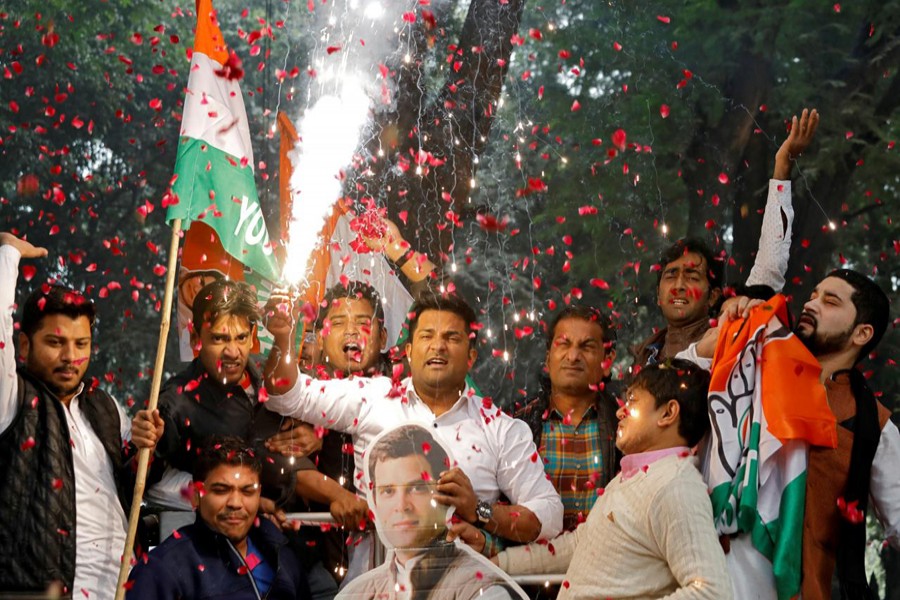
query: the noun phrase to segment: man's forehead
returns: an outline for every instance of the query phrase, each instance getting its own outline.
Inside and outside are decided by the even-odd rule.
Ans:
[[[585,339],[593,339],[603,342],[604,332],[602,325],[596,320],[589,320],[578,317],[566,318],[561,320],[557,323],[553,333],[553,339],[558,339],[564,337],[569,340],[574,341]]]
[[[47,315],[41,319],[39,326],[35,333],[39,335],[52,335],[65,338],[70,337],[80,339],[86,338],[90,339],[92,334],[90,321],[87,316],[81,315],[74,319],[66,315],[60,314]]]
[[[212,333],[219,334],[228,334],[233,332],[244,333],[249,332],[254,326],[247,317],[232,315],[221,315],[210,325],[209,329]]]
[[[259,474],[248,466],[223,464],[217,467],[208,473],[204,483],[206,487],[222,484],[230,486],[238,484],[242,486],[259,484]]]
[[[373,315],[375,311],[374,307],[369,299],[360,297],[346,297],[335,299],[330,306],[326,317],[331,318],[339,314],[365,314],[369,316]]]
[[[376,461],[375,466],[376,479],[380,486],[384,483],[403,484],[423,480],[434,477],[430,463],[424,456],[417,454],[411,454],[403,457],[391,457]]]
[[[705,259],[702,254],[694,252],[686,252],[677,259],[665,265],[663,271],[682,269],[689,270],[696,270],[705,274],[707,267]]]
[[[815,287],[815,292],[819,294],[828,294],[836,296],[844,300],[850,300],[855,290],[855,289],[850,283],[838,277],[827,277]]]
[[[432,309],[426,309],[419,317],[417,328],[438,329],[450,329],[463,331],[467,329],[467,325],[462,317],[451,311]]]

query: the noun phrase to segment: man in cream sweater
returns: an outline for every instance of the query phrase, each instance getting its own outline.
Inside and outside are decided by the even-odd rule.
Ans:
[[[651,598],[730,600],[733,596],[723,553],[715,531],[707,491],[690,450],[710,428],[706,405],[709,375],[689,362],[676,359],[642,369],[626,392],[626,402],[618,411],[617,445],[624,454],[621,472],[603,489],[598,491],[597,501],[584,524],[544,544],[534,543],[502,551],[494,560],[511,575],[567,572],[558,599]],[[457,530],[465,541],[476,542],[476,536]]]

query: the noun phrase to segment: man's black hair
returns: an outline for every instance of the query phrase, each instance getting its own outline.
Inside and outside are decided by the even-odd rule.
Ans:
[[[204,481],[210,473],[221,465],[238,466],[245,466],[255,473],[260,474],[262,470],[262,462],[253,449],[249,447],[246,441],[238,437],[232,436],[212,436],[206,446],[200,451],[195,465],[193,479],[196,483]]]
[[[368,460],[370,484],[374,490],[375,482],[375,467],[380,462],[412,456],[423,456],[431,467],[431,475],[436,483],[440,473],[451,467],[448,455],[429,430],[419,425],[406,425],[397,428],[386,434],[373,446],[369,453]]]
[[[442,294],[435,290],[428,290],[418,296],[411,307],[409,313],[409,340],[412,341],[421,314],[428,310],[450,312],[462,318],[465,323],[470,347],[474,345],[477,340],[477,332],[474,326],[477,320],[475,312],[467,302],[460,296],[454,293]]]
[[[552,321],[548,329],[547,342],[548,351],[552,346],[558,324],[562,321],[568,319],[577,319],[585,321],[597,323],[601,328],[602,332],[602,341],[607,352],[615,348],[617,337],[616,329],[612,325],[608,317],[599,309],[585,305],[569,305],[557,314]]]
[[[678,402],[680,409],[678,432],[686,441],[688,446],[693,447],[711,430],[707,398],[710,381],[710,374],[691,362],[683,359],[670,359],[663,363],[643,367],[632,381],[630,387],[642,389],[654,397],[656,409],[673,399]]]
[[[321,331],[325,319],[329,311],[336,301],[343,299],[364,300],[369,302],[374,312],[374,319],[378,321],[383,329],[385,320],[383,307],[378,293],[375,288],[366,282],[353,280],[346,285],[339,283],[326,290],[316,324],[316,329]]]
[[[48,316],[55,315],[63,315],[75,320],[83,316],[88,318],[92,329],[95,321],[95,307],[92,301],[76,290],[67,287],[56,285],[44,285],[29,295],[24,304],[20,331],[30,338],[40,327],[43,319]]]
[[[849,269],[836,269],[827,275],[827,277],[835,277],[844,280],[854,288],[851,299],[856,310],[856,318],[853,326],[861,324],[867,324],[873,327],[873,335],[867,344],[862,347],[856,361],[858,362],[867,356],[878,344],[886,331],[889,321],[889,299],[880,286],[863,274]]]
[[[260,313],[257,301],[257,294],[248,283],[225,279],[219,279],[209,283],[200,290],[195,297],[192,308],[192,320],[194,331],[199,334],[204,324],[210,327],[220,316],[227,316],[246,317],[253,326],[259,321]]]
[[[697,238],[684,238],[679,240],[665,250],[660,257],[659,262],[660,268],[657,272],[657,284],[659,285],[663,273],[667,265],[678,260],[688,253],[695,253],[702,256],[706,264],[706,276],[711,289],[722,287],[724,276],[724,261],[717,258],[707,244]]]

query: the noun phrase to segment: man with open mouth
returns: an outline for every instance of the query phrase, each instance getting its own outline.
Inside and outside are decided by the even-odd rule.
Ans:
[[[404,379],[383,377],[321,381],[300,373],[295,364],[271,360],[267,366],[267,387],[271,392],[266,407],[277,412],[353,436],[358,492],[366,497],[370,491],[364,473],[364,450],[380,432],[413,421],[427,422],[459,462],[439,475],[434,501],[455,507],[456,515],[467,522],[481,526],[486,534],[522,542],[554,536],[562,527],[562,501],[545,476],[527,425],[504,414],[490,399],[479,397],[465,379],[477,356],[476,345],[477,328],[475,312],[461,297],[432,290],[421,294],[410,309],[409,340],[405,347],[412,376]],[[289,349],[295,320],[290,297],[274,295],[268,307],[268,326],[278,348]],[[500,501],[501,495],[509,499],[509,505]]]
[[[665,327],[655,332],[632,349],[635,367],[664,362],[698,341],[710,327],[711,312],[719,305],[723,292],[725,255],[716,255],[702,240],[687,238],[678,241],[665,250],[659,260],[657,302],[665,322]],[[773,176],[769,183],[768,194],[757,253],[754,264],[743,287],[757,295],[767,297],[781,291],[785,284],[784,275],[787,269],[791,242],[793,214],[790,176],[794,161],[811,143],[818,125],[819,117],[817,111],[804,109],[800,117],[794,117],[789,135],[777,151]]]

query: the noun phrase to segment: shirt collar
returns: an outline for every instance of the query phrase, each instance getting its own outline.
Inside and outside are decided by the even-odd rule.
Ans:
[[[461,410],[466,410],[470,396],[475,396],[477,395],[467,382],[458,399],[451,409],[446,412],[442,416],[457,412]],[[406,400],[412,405],[416,403],[421,403],[425,408],[429,408],[418,395],[414,388],[411,377],[407,377],[402,384],[406,386]]]
[[[85,389],[85,383],[82,381],[79,385],[76,392],[70,399],[68,405],[69,410],[77,409],[79,405],[79,399]]]
[[[624,456],[621,461],[621,472],[623,480],[631,477],[642,470],[646,470],[651,464],[669,456],[678,455],[684,457],[690,456],[691,452],[690,448],[683,446],[679,446],[669,448],[641,453],[631,454]]]
[[[596,404],[593,403],[589,405],[581,416],[582,421],[597,416]],[[557,408],[551,405],[550,408],[549,418],[558,420],[562,420],[566,417]]]

